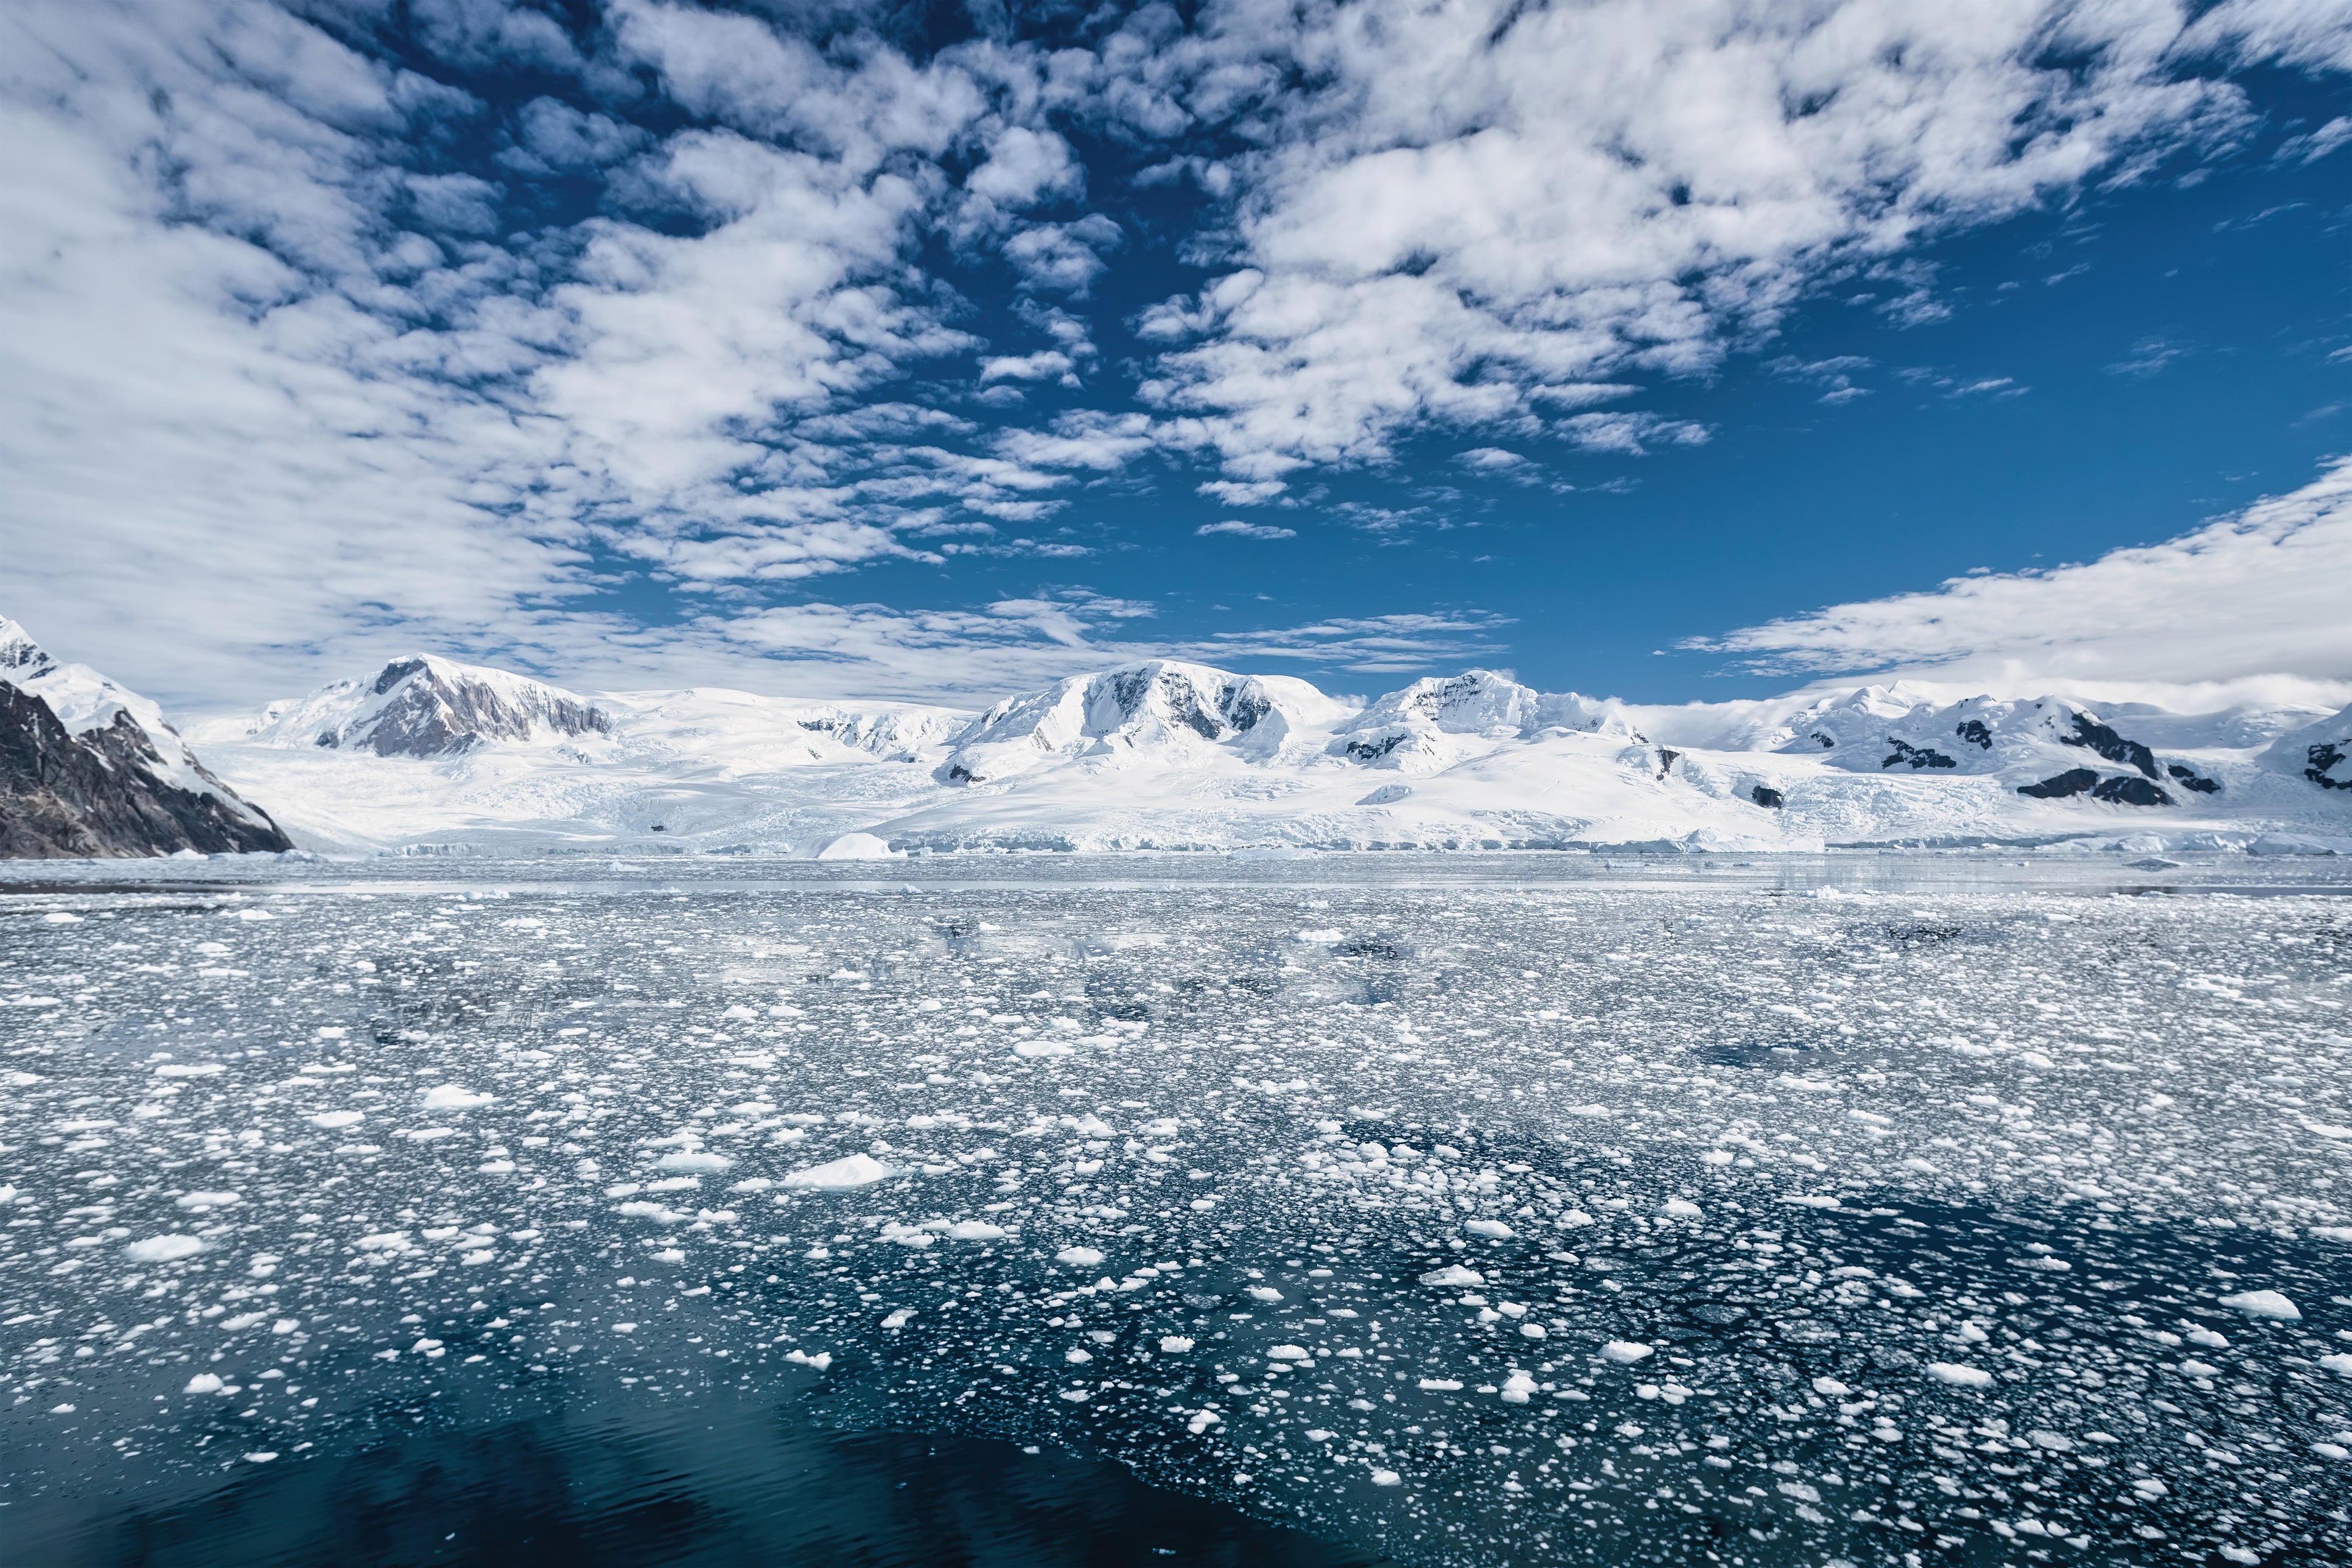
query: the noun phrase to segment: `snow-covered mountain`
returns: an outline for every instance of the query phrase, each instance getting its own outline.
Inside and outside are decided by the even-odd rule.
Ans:
[[[215,721],[192,730],[228,776],[267,792],[304,841],[332,849],[460,843],[492,848],[630,847],[807,855],[993,847],[1068,849],[1644,845],[1763,851],[1869,842],[2018,843],[2135,835],[2245,842],[2283,830],[2352,847],[2352,712],[2244,702],[2209,713],[2091,702],[2063,693],[1978,695],[1919,683],[1808,689],[1770,700],[1663,707],[1535,690],[1492,670],[1418,681],[1366,703],[1331,698],[1303,680],[1159,660],[1073,677],[971,712],[906,704],[817,705],[720,689],[585,695],[487,668],[417,655],[244,720]]]
[[[2299,775],[2319,789],[2352,793],[2352,706],[2282,737],[2261,753],[2261,761],[2275,771]]]
[[[247,803],[207,770],[154,703],[87,666],[58,662],[15,621],[0,616],[0,858],[123,857],[194,852],[283,851],[293,847],[267,813]]]
[[[306,744],[326,749],[365,750],[381,756],[446,757],[496,742],[526,742],[610,732],[610,714],[572,693],[494,668],[463,665],[425,654],[394,658],[371,679],[336,682],[296,701],[274,704],[254,718],[244,738],[269,744]]]
[[[1244,677],[1186,662],[1156,661],[1062,680],[1049,689],[1006,699],[990,709],[953,741],[953,749],[936,774],[942,783],[971,784],[997,782],[1054,762],[1082,763],[1097,771],[1195,766],[1218,754],[1261,765],[1272,764],[1298,751],[1300,735],[1318,735],[1352,710],[1302,680],[1285,677]]]

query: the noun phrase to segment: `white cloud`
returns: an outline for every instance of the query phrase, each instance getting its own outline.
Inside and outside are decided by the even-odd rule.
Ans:
[[[1559,422],[1558,428],[1580,449],[1634,456],[1646,456],[1651,446],[1693,446],[1705,444],[1711,437],[1707,427],[1693,422],[1674,420],[1643,412],[1591,413],[1571,416]]]
[[[1202,525],[1195,530],[1196,536],[1225,535],[1258,541],[1275,541],[1297,538],[1297,531],[1287,528],[1253,523],[1237,520],[1228,520]]]
[[[2138,178],[2168,149],[2224,145],[2247,119],[2238,89],[2192,68],[2202,54],[2319,66],[2344,59],[2352,20],[2339,10],[2280,1],[2221,5],[2189,30],[2169,0],[2120,0],[2099,7],[2002,0],[1919,8],[1864,0],[1765,6],[1744,0],[1622,0],[1535,8],[1507,0],[1374,0],[1275,13],[1247,0],[1209,5],[1193,50],[1122,56],[1133,91],[1205,119],[1244,109],[1263,150],[1237,161],[1231,275],[1207,290],[1144,313],[1147,334],[1195,341],[1165,355],[1146,397],[1198,421],[1191,437],[1218,453],[1233,479],[1265,483],[1303,466],[1385,459],[1396,433],[1430,423],[1507,426],[1524,417],[1536,388],[1633,368],[1696,373],[1775,325],[1815,281],[1843,267],[1889,260],[1922,237],[1999,219],[2099,180]],[[1883,308],[1913,323],[1946,310],[1916,266],[1878,268],[1897,291]],[[1294,96],[1253,96],[1269,68],[1287,66],[1316,85]]]
[[[2039,572],[1960,576],[1934,590],[1827,608],[1683,646],[1741,656],[1748,668],[1773,672],[1891,671],[2011,690],[2034,690],[2038,682],[2219,682],[2263,677],[2291,677],[2340,689],[2352,681],[2352,616],[2344,612],[2345,584],[2352,583],[2352,459],[2308,485],[2159,545],[2117,550],[2093,562]]]

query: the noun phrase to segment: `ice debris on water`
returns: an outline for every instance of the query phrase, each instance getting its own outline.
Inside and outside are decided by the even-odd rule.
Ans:
[[[2168,1543],[2297,1562],[2323,1550],[2352,1443],[2352,1282],[2346,1281],[2344,927],[2321,899],[2077,899],[1989,889],[1804,900],[1696,871],[1692,889],[1451,886],[1013,887],[883,896],[851,885],[709,895],[562,885],[499,900],[373,899],[366,883],[277,904],[271,923],[219,921],[140,891],[77,899],[81,921],[2,923],[0,1320],[12,1328],[19,1489],[139,1460],[200,1472],[349,1447],[384,1408],[520,1410],[610,1384],[649,1405],[823,1388],[831,1420],[992,1433],[1116,1454],[1157,1482],[1233,1498],[1413,1561],[1698,1560],[1701,1549],[1858,1563],[2061,1544],[2085,1561]]]

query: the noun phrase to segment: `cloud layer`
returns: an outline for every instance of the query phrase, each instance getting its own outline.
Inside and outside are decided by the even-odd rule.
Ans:
[[[1409,437],[1445,435],[1469,471],[1527,478],[1528,443],[1660,462],[1713,432],[1639,402],[1656,379],[1705,374],[1830,286],[1908,321],[1937,312],[1933,275],[1903,260],[1921,241],[2231,148],[2250,120],[2233,74],[2259,65],[2326,74],[2352,65],[2352,25],[2334,8],[2241,0],[2200,11],[2162,3],[1648,0],[1534,8],[1508,0],[1211,0],[1186,23],[1164,5],[1054,11],[940,41],[900,32],[902,8],[846,5],[743,13],[646,0],[563,6],[524,0],[20,0],[0,21],[0,450],[11,611],[165,691],[250,695],[396,643],[554,667],[625,663],[713,677],[829,639],[877,684],[954,686],[957,647],[1026,648],[1042,668],[1143,618],[1060,610],[1023,618],[955,573],[978,558],[1081,561],[1106,538],[1088,500],[1173,484],[1236,509],[1290,500],[1318,474],[1390,463]],[[849,573],[894,563],[940,570],[953,612],[820,604]],[[1378,615],[1330,645],[1371,669]],[[1296,530],[1230,519],[1197,531],[1266,542]]]
[[[2352,682],[2352,617],[2344,613],[2345,584],[2352,582],[2352,459],[2300,489],[2158,545],[2118,550],[2090,563],[2029,574],[1973,575],[1949,580],[1937,590],[1831,607],[1685,646],[1738,655],[1751,668],[1774,673],[1892,672],[2010,690],[2036,689],[2034,682],[2216,683],[2268,676],[2297,676],[2340,686]]]

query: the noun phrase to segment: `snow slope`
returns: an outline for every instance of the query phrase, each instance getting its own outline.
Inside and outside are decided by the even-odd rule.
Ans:
[[[240,798],[205,768],[155,703],[85,665],[59,663],[14,621],[0,616],[0,856],[141,856],[186,851],[285,850],[290,843],[265,812]]]
[[[194,731],[228,776],[272,801],[300,840],[324,849],[464,844],[486,849],[649,847],[851,858],[911,850],[1616,846],[1765,851],[1866,842],[2013,843],[2131,837],[2133,844],[2352,841],[2352,717],[2291,701],[2238,701],[2208,712],[2175,712],[2145,701],[2100,707],[2062,693],[1987,695],[1916,683],[1799,691],[1773,700],[1665,708],[1534,690],[1490,670],[1417,682],[1358,706],[1300,681],[1161,660],[1075,677],[971,713],[914,705],[825,706],[719,689],[585,695],[497,671],[416,655],[245,720],[215,721]]]

